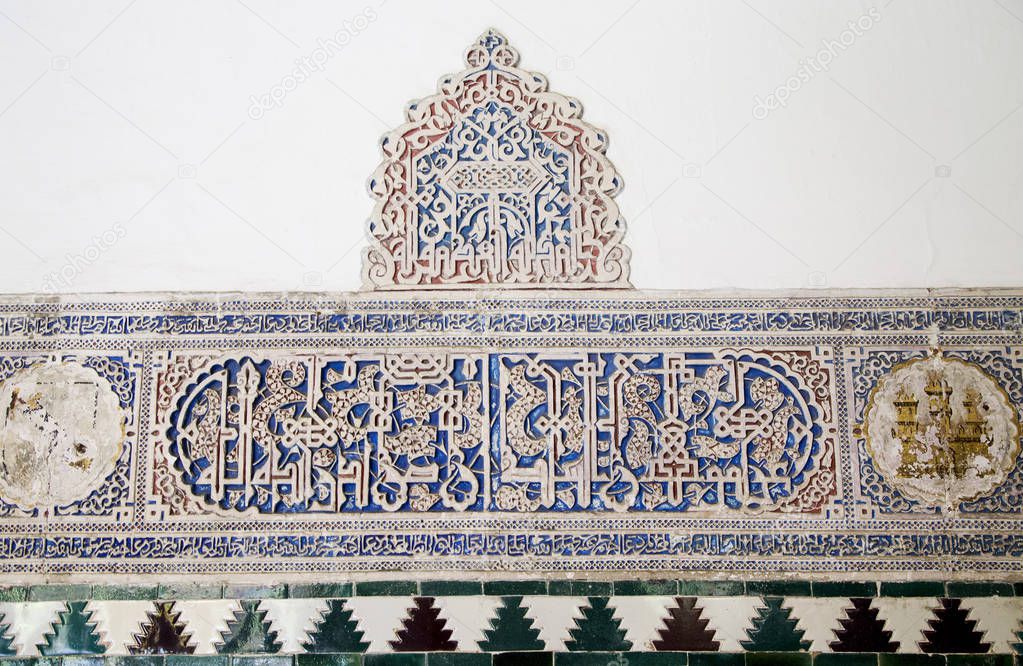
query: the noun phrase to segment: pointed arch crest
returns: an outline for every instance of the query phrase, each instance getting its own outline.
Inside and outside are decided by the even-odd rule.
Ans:
[[[364,254],[363,275],[368,289],[472,288],[477,287],[628,287],[629,251],[623,242],[625,226],[614,199],[622,183],[606,154],[608,135],[583,121],[579,101],[550,91],[545,76],[517,68],[519,54],[498,31],[488,30],[466,51],[466,70],[441,78],[438,93],[408,105],[405,124],[384,136],[381,143],[384,159],[368,182],[376,203],[368,225],[372,243]]]

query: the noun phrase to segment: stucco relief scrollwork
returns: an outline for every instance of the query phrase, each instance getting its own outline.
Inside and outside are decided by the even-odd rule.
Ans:
[[[836,492],[835,437],[830,398],[821,392],[832,380],[828,357],[807,350],[771,351],[730,349],[680,352],[477,353],[429,352],[244,356],[217,361],[173,359],[158,383],[171,383],[177,399],[160,401],[167,437],[157,445],[158,488],[172,513],[283,514],[287,513],[553,511],[683,511],[819,513]]]
[[[621,180],[605,155],[608,135],[583,121],[580,102],[550,91],[544,76],[516,68],[518,53],[494,30],[486,32],[466,53],[467,70],[441,79],[438,94],[410,104],[406,112],[407,123],[382,138],[383,161],[368,183],[376,204],[368,226],[372,241],[364,256],[364,280],[370,288],[479,287],[497,283],[504,287],[568,285],[577,286],[628,287],[629,251],[623,242],[625,226],[613,197],[621,188]]]

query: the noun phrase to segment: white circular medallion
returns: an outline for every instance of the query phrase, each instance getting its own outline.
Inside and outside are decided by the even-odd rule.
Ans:
[[[975,365],[937,355],[897,366],[877,384],[870,396],[865,415],[866,444],[875,466],[890,483],[908,497],[929,503],[948,506],[986,494],[1002,483],[1013,467],[1020,450],[1018,419],[1007,395],[997,382]]]
[[[90,369],[70,363],[51,363],[22,369],[0,384],[0,498],[24,508],[64,505],[87,496],[113,471],[122,450],[124,435],[124,416],[111,384]]]

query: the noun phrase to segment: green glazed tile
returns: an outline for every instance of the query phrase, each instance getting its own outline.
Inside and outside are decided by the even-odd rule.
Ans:
[[[93,588],[92,598],[98,600],[153,600],[157,599],[158,585],[124,585],[120,586],[102,585],[98,585]]]
[[[292,666],[293,662],[293,658],[289,656],[267,655],[247,655],[243,656],[231,656],[231,666]]]
[[[228,599],[278,599],[286,597],[287,589],[285,585],[279,585],[266,586],[254,585],[229,585],[224,587],[223,594],[223,598]]]
[[[500,603],[489,615],[489,627],[483,630],[483,639],[476,644],[480,651],[492,653],[510,652],[543,651],[546,647],[545,642],[539,639],[540,628],[534,626],[534,619],[525,616],[532,601],[520,596],[498,597]]]
[[[884,597],[888,596],[893,597],[941,597],[945,595],[945,587],[943,583],[934,581],[916,581],[912,582],[881,582],[880,596]]]
[[[0,602],[22,602],[28,600],[29,587],[4,587],[0,588]]]
[[[90,600],[92,592],[92,586],[88,585],[39,585],[37,586],[31,586],[28,597],[30,601],[71,601]]]
[[[105,666],[106,660],[100,656],[75,655],[71,656],[65,656],[61,658],[60,662],[62,666]]]
[[[748,595],[767,596],[777,596],[786,597],[790,596],[805,597],[811,596],[811,584],[807,581],[750,581],[746,583],[746,592]]]
[[[420,596],[463,596],[482,595],[482,581],[437,580],[439,581],[424,581],[420,583]]]
[[[760,603],[755,606],[755,613],[746,629],[748,639],[739,642],[746,651],[774,653],[808,650],[811,646],[811,641],[805,639],[803,631],[798,629],[798,618],[792,618],[792,609],[784,597],[763,597]]]
[[[887,654],[883,653],[878,655],[879,662],[879,666],[944,666],[946,663],[944,655],[908,654]]]
[[[559,652],[554,655],[555,666],[618,666],[622,664],[633,666],[633,657],[642,653],[624,652]],[[685,653],[673,653],[670,655],[682,660],[673,663],[684,666],[687,662]]]
[[[518,581],[489,581],[483,583],[484,594],[496,596],[512,596],[547,595],[547,582],[542,580],[520,580]]]
[[[612,585],[610,582],[588,581],[564,580],[549,581],[548,588],[548,594],[552,596],[611,596],[612,592]]]
[[[747,666],[810,666],[812,663],[812,657],[809,653],[787,652],[750,652],[745,654]]]
[[[432,652],[427,655],[427,662],[428,666],[491,666],[491,655],[487,654],[477,653]]]
[[[644,580],[642,581],[615,581],[613,584],[613,594],[617,596],[633,596],[652,595],[675,596],[678,591],[678,583],[673,580]]]
[[[107,657],[105,661],[105,666],[164,666],[164,657],[161,655],[129,655],[125,656],[115,656]]]
[[[296,584],[288,586],[288,598],[338,598],[351,597],[353,593],[354,588],[353,584],[349,582],[343,583],[324,583]]]
[[[689,661],[689,666],[744,666],[745,662],[745,654],[741,653],[690,653],[688,657]]]
[[[613,661],[609,662],[609,666],[652,666],[675,666],[691,664],[691,656],[683,652],[630,652],[626,653],[621,653],[619,662]]]
[[[575,628],[569,630],[571,638],[564,642],[565,649],[572,652],[607,652],[630,651],[634,648],[633,643],[626,639],[627,630],[620,627],[621,622],[614,617],[615,609],[610,603],[610,597],[588,597],[584,603],[573,613]]]
[[[414,596],[418,594],[418,585],[416,581],[368,581],[356,583],[356,596]]]
[[[951,654],[946,656],[946,663],[950,666],[1013,666],[1013,659],[1012,655],[1006,654]]]
[[[228,656],[224,655],[167,655],[165,658],[165,666],[228,666],[229,660]]]
[[[506,652],[492,655],[493,660],[492,662],[493,666],[553,666],[554,662],[554,655],[550,652]]]
[[[878,590],[877,582],[834,581],[829,582],[812,582],[812,593],[814,597],[844,597],[848,598],[857,597],[873,597],[877,596]]]
[[[1013,587],[1010,583],[988,582],[949,582],[946,584],[947,596],[952,597],[1003,597],[1014,596],[1014,591]]]
[[[683,596],[743,596],[745,593],[745,587],[743,581],[678,581],[678,595]]]
[[[364,655],[363,662],[363,666],[426,666],[426,654],[416,653],[401,653],[385,654],[370,654]]]
[[[213,585],[183,582],[179,583],[160,584],[158,592],[158,598],[164,600],[191,600],[214,599],[222,598],[223,587],[219,585]]]
[[[878,662],[878,656],[874,653],[822,653],[815,656],[813,662],[814,666],[877,666]]]
[[[88,601],[67,601],[62,603],[64,607],[49,623],[49,630],[45,633],[41,642],[37,644],[39,653],[45,656],[55,657],[62,656],[100,656],[108,650],[102,643],[93,611],[88,608]]]
[[[363,662],[362,659],[363,655],[354,653],[316,654],[303,653],[295,655],[295,666],[361,666]]]

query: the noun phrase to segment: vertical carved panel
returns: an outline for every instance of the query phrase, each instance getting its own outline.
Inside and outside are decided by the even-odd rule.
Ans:
[[[442,79],[438,93],[408,106],[406,123],[382,139],[383,161],[370,180],[370,191],[377,200],[368,228],[374,241],[363,258],[366,286],[382,289],[498,285],[505,287],[568,284],[575,286],[628,286],[629,251],[622,241],[625,227],[613,198],[622,184],[605,154],[608,136],[582,120],[580,102],[549,91],[544,76],[517,68],[518,53],[493,29],[482,36],[466,53],[466,70]]]

